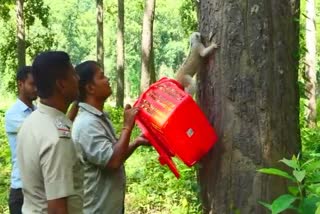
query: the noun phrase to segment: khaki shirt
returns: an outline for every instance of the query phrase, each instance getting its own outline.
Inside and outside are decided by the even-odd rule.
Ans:
[[[67,197],[68,214],[81,214],[83,206],[83,171],[80,159],[80,150],[76,149],[75,145],[71,139],[71,121],[66,117],[64,113],[43,104],[39,104],[38,109],[31,114],[25,121],[19,131],[17,139],[18,143],[17,150],[18,166],[20,170],[24,196],[24,201],[22,211],[24,214],[47,213],[47,201]]]
[[[73,123],[72,137],[75,143],[80,145],[83,152],[85,176],[84,183],[84,214],[122,214],[124,207],[125,185],[125,175],[124,166],[122,166],[116,170],[107,169],[106,165],[113,155],[113,147],[117,140],[114,130],[110,121],[108,115],[85,103],[79,103],[80,108],[78,115]]]

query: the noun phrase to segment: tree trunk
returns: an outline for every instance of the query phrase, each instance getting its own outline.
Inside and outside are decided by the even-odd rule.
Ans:
[[[124,0],[118,0],[118,22],[117,43],[117,86],[116,105],[119,107],[123,107],[124,101]]]
[[[145,0],[145,5],[143,21],[142,40],[142,57],[141,55],[142,65],[141,74],[140,91],[142,92],[147,89],[150,84],[154,82],[155,82],[155,75],[153,51],[153,24],[154,18],[155,4],[155,0]]]
[[[309,127],[315,127],[316,125],[316,88],[317,81],[316,74],[316,36],[315,7],[314,0],[307,0],[306,3],[306,47],[307,51],[306,56],[306,74],[307,80],[306,85],[306,89],[308,100],[307,109],[306,114],[307,112],[307,122]]]
[[[18,68],[19,68],[26,65],[26,59],[25,40],[25,32],[24,13],[24,0],[16,0],[16,5],[17,31],[17,52],[18,64]]]
[[[152,40],[151,47],[150,62],[149,66],[150,74],[150,81],[149,85],[155,82],[156,80],[155,64],[154,52],[153,43],[153,38]]]
[[[104,45],[103,40],[104,42],[103,35],[103,0],[96,0],[97,14],[97,61],[101,66],[104,70]]]
[[[298,74],[298,59],[293,56],[298,53],[299,41],[299,35],[298,22],[293,21],[299,17],[299,0],[285,1],[274,0],[262,1],[239,1],[201,0],[200,5],[200,31],[207,40],[211,31],[215,35],[213,40],[220,44],[220,48],[209,58],[205,67],[199,76],[200,82],[198,97],[200,105],[214,126],[219,138],[217,144],[202,160],[199,167],[199,177],[204,213],[219,214],[235,213],[254,214],[267,213],[266,209],[258,204],[259,200],[270,202],[286,191],[286,181],[274,176],[269,176],[258,173],[257,169],[264,167],[279,167],[279,160],[284,157],[290,158],[300,150],[299,113]]]

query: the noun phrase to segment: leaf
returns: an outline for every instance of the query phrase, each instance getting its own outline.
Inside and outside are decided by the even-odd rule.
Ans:
[[[304,169],[308,171],[312,171],[316,170],[320,168],[320,162],[319,160],[315,160],[317,161],[307,162],[303,165]]]
[[[318,165],[319,163],[318,161],[318,163],[313,159],[311,159],[307,161],[302,164],[302,168],[304,168],[308,170],[311,164],[311,166],[314,164]],[[312,168],[310,169],[315,169],[320,168],[318,167],[316,168]]]
[[[259,203],[271,211],[272,211],[272,205],[264,202],[263,201],[259,201]]]
[[[320,214],[320,206],[319,204],[316,210],[315,214]]]
[[[256,171],[266,174],[275,175],[286,178],[290,180],[295,181],[295,178],[290,175],[286,172],[275,168],[263,168]]]
[[[315,184],[315,185],[320,183],[320,178],[319,173],[316,173],[311,176],[309,177],[308,178],[305,183],[306,184],[311,184],[309,185],[314,184]]]
[[[293,174],[297,180],[299,182],[303,182],[301,181],[305,178],[306,172],[305,170],[299,171],[295,170],[294,169]]]
[[[287,194],[284,195],[282,195],[275,200],[273,201],[272,206],[272,214],[277,214],[289,208],[290,208],[291,204],[298,198],[291,195]]]
[[[298,163],[296,159],[290,160],[284,158],[281,160],[279,161],[294,169],[298,169],[299,167]]]
[[[301,209],[303,214],[312,214],[316,213],[317,205],[318,202],[320,202],[320,198],[318,197],[307,197],[309,198],[304,198],[301,205]]]
[[[289,186],[288,189],[289,193],[290,193],[295,196],[297,196],[299,192],[299,190],[297,186]]]

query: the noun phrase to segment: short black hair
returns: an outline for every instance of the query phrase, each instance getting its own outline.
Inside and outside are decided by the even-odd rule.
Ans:
[[[16,75],[16,80],[19,81],[25,81],[28,77],[29,74],[31,74],[31,68],[33,67],[29,66],[23,66],[19,68]]]
[[[37,55],[33,62],[32,67],[32,72],[34,79],[38,92],[38,96],[41,98],[47,98],[53,95],[55,87],[56,80],[65,78],[67,73],[66,71],[72,66],[69,55],[65,52],[61,51],[47,51],[41,53]]]
[[[96,69],[97,68],[101,68],[101,66],[98,62],[90,60],[82,63],[81,63],[75,67],[76,73],[78,74],[79,78],[79,96],[78,100],[83,102],[86,97],[86,88],[85,88],[87,84],[93,81],[94,76]]]

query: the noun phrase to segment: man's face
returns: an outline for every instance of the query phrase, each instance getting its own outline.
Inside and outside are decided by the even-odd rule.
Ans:
[[[79,78],[76,72],[75,71],[74,67],[70,64],[69,68],[68,68],[66,77],[64,81],[65,82],[64,86],[64,91],[63,93],[68,101],[69,102],[71,102],[77,99],[79,95],[79,91],[78,86]]]
[[[37,92],[34,80],[32,74],[29,73],[27,76],[28,77],[24,80],[22,80],[18,81],[19,94],[26,98],[27,99],[31,101],[37,99]]]
[[[93,85],[94,91],[93,96],[98,97],[96,98],[106,99],[112,94],[112,90],[110,86],[109,80],[104,74],[102,69],[98,67],[96,67],[96,68],[93,79]]]

